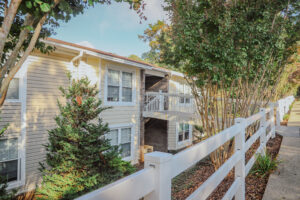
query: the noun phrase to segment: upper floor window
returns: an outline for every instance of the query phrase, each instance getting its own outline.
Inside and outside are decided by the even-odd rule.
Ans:
[[[4,177],[8,182],[17,181],[18,179],[18,169],[19,163],[18,152],[18,141],[17,137],[12,139],[1,139],[0,142],[0,150],[1,148],[0,155],[0,176]]]
[[[107,102],[116,103],[133,103],[134,99],[134,89],[133,85],[134,81],[134,73],[125,71],[112,69],[108,69],[107,74],[107,90],[106,97],[105,97]]]
[[[13,78],[10,83],[8,89],[6,97],[6,100],[18,100],[20,99],[19,88],[20,87],[19,82],[20,82],[19,78]]]
[[[179,83],[179,89],[178,87],[179,94],[184,95],[191,95],[191,90],[189,85],[185,84]],[[180,97],[180,101],[179,99],[180,104],[189,104],[191,102],[191,98],[187,97]]]
[[[178,142],[182,142],[190,139],[190,135],[191,129],[189,124],[185,123],[179,123],[178,128],[177,134],[178,136]]]
[[[112,128],[108,134],[106,136],[107,139],[109,139],[112,146],[119,146],[121,150],[121,155],[124,159],[125,158],[131,157],[132,141],[131,143],[132,135],[132,127],[123,127],[121,128]]]

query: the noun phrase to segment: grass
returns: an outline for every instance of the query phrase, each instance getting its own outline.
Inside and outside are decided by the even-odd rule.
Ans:
[[[263,177],[267,175],[273,171],[277,168],[279,162],[276,160],[271,158],[273,157],[269,154],[267,153],[264,155],[259,154],[257,157],[256,162],[252,169],[251,170],[251,174],[258,175],[256,176]]]

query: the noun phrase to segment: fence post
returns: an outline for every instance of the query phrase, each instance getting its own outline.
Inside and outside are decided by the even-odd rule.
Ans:
[[[241,178],[242,181],[240,187],[237,192],[235,196],[235,200],[245,200],[245,180],[246,176],[245,165],[245,145],[246,125],[246,120],[243,118],[236,118],[235,120],[235,124],[240,124],[241,126],[241,130],[239,134],[235,136],[235,152],[240,151],[241,153],[241,157],[237,164],[235,166],[235,179],[240,178]]]
[[[164,97],[162,93],[162,90],[159,90],[159,111],[163,111],[164,109]]]
[[[279,107],[279,103],[277,102],[275,103],[276,111],[276,125],[279,126],[280,126],[280,116]]]
[[[275,123],[274,108],[275,108],[274,103],[270,103],[270,106],[271,110],[269,115],[271,120],[271,134],[272,136],[270,137],[275,138]]]
[[[171,173],[172,168],[171,164],[172,154],[161,152],[154,152],[146,154],[145,155],[145,168],[153,167],[155,171],[155,188],[153,192],[148,195],[143,199],[147,200],[171,200],[171,178],[172,180]]]
[[[265,149],[267,140],[266,133],[266,112],[265,108],[261,108],[260,111],[262,114],[263,115],[260,122],[260,128],[262,132],[261,136],[260,137],[260,147],[262,147],[262,152],[261,152],[264,156],[265,154]]]

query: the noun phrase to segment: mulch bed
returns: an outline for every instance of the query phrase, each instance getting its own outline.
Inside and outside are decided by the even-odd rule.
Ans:
[[[212,164],[208,158],[204,161],[200,162],[192,168],[181,174],[173,179],[172,184],[172,200],[181,200],[185,199],[197,189],[206,180],[213,174],[215,170]],[[254,175],[249,174],[246,178],[246,200],[261,200],[263,196],[269,178],[269,174],[263,177],[258,177]],[[216,189],[210,196],[208,199],[213,200],[223,199],[222,198],[230,187],[234,180],[234,171],[232,170],[229,174],[219,185]],[[279,151],[282,139],[282,137],[278,135],[274,139],[270,139],[267,144],[267,150],[270,155],[274,158],[276,157]],[[251,147],[246,154],[246,162],[250,159],[255,152],[259,145],[259,138]]]

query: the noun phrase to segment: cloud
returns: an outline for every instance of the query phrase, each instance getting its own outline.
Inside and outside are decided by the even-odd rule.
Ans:
[[[147,18],[147,20],[149,23],[153,23],[157,21],[158,20],[163,20],[168,21],[168,12],[167,12],[163,10],[163,6],[165,6],[164,0],[148,0],[147,2],[146,0],[146,4],[145,8],[144,13]]]
[[[92,48],[96,49],[95,48],[95,46],[91,43],[88,41],[82,41],[78,43],[76,43],[76,44],[87,47]]]

